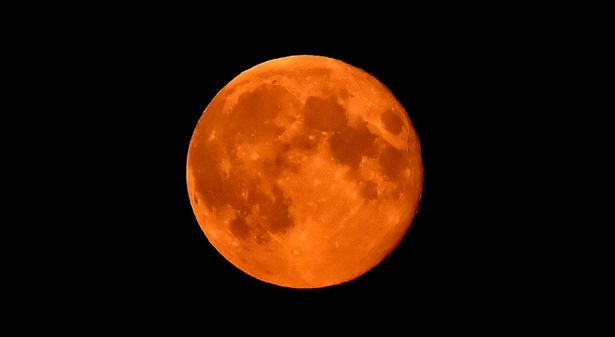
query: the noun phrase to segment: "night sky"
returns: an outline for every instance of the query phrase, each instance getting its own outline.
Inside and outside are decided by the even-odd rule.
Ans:
[[[56,53],[46,85],[53,86],[52,76],[62,76],[71,87],[61,91],[77,114],[57,118],[71,131],[70,136],[61,134],[61,147],[70,150],[75,164],[59,170],[53,181],[56,189],[65,189],[64,181],[74,181],[71,202],[63,205],[70,210],[71,226],[61,227],[61,242],[40,264],[51,271],[61,292],[49,284],[49,291],[58,302],[71,296],[75,309],[110,302],[118,311],[164,313],[193,306],[202,308],[223,304],[243,305],[264,303],[280,308],[350,308],[370,310],[396,304],[415,310],[446,308],[463,311],[468,302],[486,308],[503,304],[520,294],[523,277],[513,271],[520,266],[514,260],[525,253],[515,238],[530,225],[515,210],[523,208],[523,200],[511,191],[523,180],[521,173],[527,161],[515,147],[523,138],[515,130],[530,118],[514,101],[515,94],[523,95],[523,87],[509,80],[522,67],[514,61],[515,51],[499,41],[507,37],[480,27],[432,24],[408,26],[397,20],[394,26],[368,30],[365,22],[344,28],[283,34],[270,25],[238,34],[219,26],[131,25],[120,31],[96,27],[84,38],[68,38],[48,44],[68,51]],[[349,283],[323,289],[297,290],[278,287],[252,278],[228,263],[206,239],[192,212],[186,187],[186,157],[192,132],[202,112],[217,92],[240,72],[269,59],[298,54],[327,55],[368,71],[386,85],[407,110],[421,142],[424,170],[424,187],[418,213],[399,247],[376,268]]]

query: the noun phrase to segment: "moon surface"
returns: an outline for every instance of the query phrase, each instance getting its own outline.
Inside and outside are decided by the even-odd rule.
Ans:
[[[198,223],[213,246],[236,267],[257,279],[280,286],[296,288],[318,288],[350,281],[370,270],[394,250],[405,234],[417,210],[422,189],[423,173],[419,140],[404,108],[384,85],[367,72],[335,59],[318,56],[290,56],[265,62],[243,72],[226,85],[209,104],[197,124],[190,143],[187,161],[187,185],[191,204]]]

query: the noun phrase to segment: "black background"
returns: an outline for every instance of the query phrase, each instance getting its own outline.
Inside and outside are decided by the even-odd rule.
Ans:
[[[111,170],[116,170],[111,178],[117,190],[110,203],[126,212],[116,214],[102,230],[114,238],[110,243],[121,243],[120,256],[111,251],[119,268],[110,267],[117,286],[147,297],[150,291],[140,294],[144,289],[154,288],[156,302],[161,299],[192,302],[211,301],[267,302],[282,305],[320,305],[386,303],[431,303],[451,297],[472,297],[471,293],[484,291],[498,278],[498,261],[493,249],[498,246],[505,219],[489,217],[497,211],[488,190],[499,183],[493,175],[492,169],[496,155],[484,150],[485,133],[498,133],[497,129],[478,132],[491,116],[484,114],[485,105],[491,102],[483,73],[476,70],[483,56],[471,53],[473,46],[456,39],[447,40],[410,36],[395,43],[365,40],[340,42],[334,36],[327,40],[265,41],[257,43],[235,39],[232,47],[206,38],[189,41],[173,38],[148,41],[124,62],[119,90],[111,89],[127,100],[115,101],[107,118],[112,125],[108,135],[113,144]],[[419,212],[401,245],[381,264],[365,275],[349,283],[330,288],[313,290],[292,290],[265,284],[246,275],[227,262],[209,243],[196,222],[189,203],[185,182],[185,167],[188,145],[194,128],[205,107],[217,92],[241,71],[269,59],[298,54],[324,55],[342,60],[370,72],[388,86],[406,108],[421,139],[425,173],[424,191]]]
[[[53,156],[48,162],[63,161],[51,185],[72,197],[53,213],[62,215],[63,225],[45,230],[61,240],[42,258],[42,266],[55,281],[46,288],[57,301],[71,300],[76,309],[110,305],[119,312],[150,312],[164,315],[192,307],[206,309],[218,305],[308,308],[350,308],[373,311],[397,305],[409,310],[490,311],[520,299],[528,280],[525,273],[517,273],[525,248],[515,240],[529,230],[523,227],[522,202],[516,197],[525,175],[523,161],[517,160],[523,137],[518,130],[529,120],[513,96],[528,95],[519,79],[525,55],[515,48],[513,34],[505,29],[491,30],[465,22],[443,20],[411,26],[397,20],[397,26],[371,26],[359,21],[343,28],[282,32],[283,25],[248,26],[238,33],[221,25],[183,27],[180,23],[126,24],[120,29],[108,24],[62,40],[45,37],[46,44],[63,51],[45,61],[52,68],[45,86],[58,86],[66,108],[47,118],[64,125],[55,146],[68,150],[65,157]],[[187,150],[192,133],[202,112],[218,91],[240,72],[269,59],[298,54],[321,55],[336,58],[367,71],[389,87],[408,112],[421,141],[425,178],[420,208],[409,231],[397,249],[372,271],[348,283],[323,289],[299,290],[278,287],[253,279],[226,261],[207,241],[191,210],[185,183]],[[73,27],[67,27],[59,36],[75,34]],[[64,85],[51,80],[62,76]]]

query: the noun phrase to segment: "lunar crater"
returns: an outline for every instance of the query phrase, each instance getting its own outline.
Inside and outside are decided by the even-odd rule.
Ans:
[[[381,119],[384,124],[386,130],[392,134],[397,135],[401,133],[403,129],[403,121],[393,110],[387,110],[381,115]]]

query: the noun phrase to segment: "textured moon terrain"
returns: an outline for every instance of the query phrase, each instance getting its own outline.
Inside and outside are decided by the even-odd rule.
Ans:
[[[350,281],[377,265],[398,245],[409,227],[417,209],[422,189],[423,175],[419,140],[404,108],[384,85],[367,72],[335,59],[317,56],[290,56],[265,62],[241,73],[223,88],[209,104],[197,124],[190,143],[187,161],[187,184],[190,201],[198,223],[213,246],[230,262],[244,272],[260,280],[280,286],[296,288],[318,288]]]

